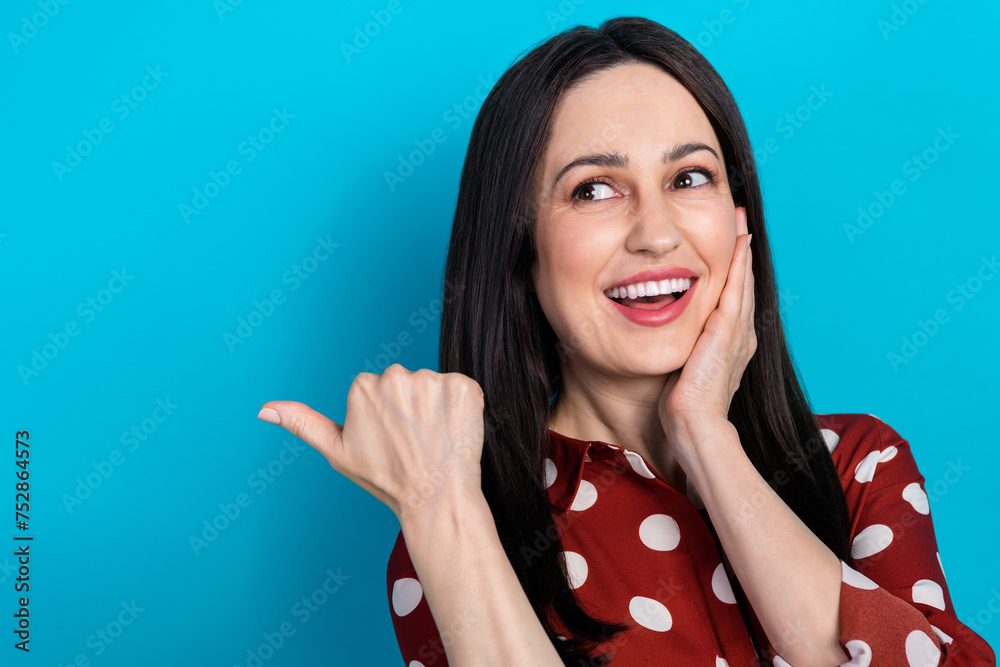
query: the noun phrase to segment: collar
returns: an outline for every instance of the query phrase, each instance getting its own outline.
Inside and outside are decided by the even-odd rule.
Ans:
[[[571,506],[583,477],[583,471],[585,463],[592,460],[618,457],[631,468],[629,474],[634,474],[646,481],[657,479],[680,495],[685,497],[699,510],[703,509],[704,505],[696,490],[689,484],[687,489],[682,491],[675,488],[647,465],[644,459],[637,453],[619,446],[599,441],[582,441],[548,429],[548,454],[545,464],[545,480],[551,506],[560,511],[566,511]]]
[[[565,511],[569,508],[576,494],[581,479],[591,443],[572,438],[548,429],[548,456],[545,461],[545,477],[550,503],[558,510]]]

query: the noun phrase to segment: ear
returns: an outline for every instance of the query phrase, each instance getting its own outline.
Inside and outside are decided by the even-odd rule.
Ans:
[[[748,230],[745,207],[739,205],[735,210],[736,214],[737,230],[737,236],[748,234]]]

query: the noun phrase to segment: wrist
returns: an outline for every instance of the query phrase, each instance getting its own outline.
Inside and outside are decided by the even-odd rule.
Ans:
[[[677,457],[681,460],[687,476],[700,491],[709,481],[712,466],[716,467],[724,461],[730,460],[734,451],[738,449],[741,455],[743,452],[738,433],[734,425],[726,419],[713,418],[690,417],[673,422],[667,438],[672,444]]]
[[[464,522],[481,518],[484,512],[492,518],[491,511],[480,486],[471,481],[450,480],[437,485],[428,484],[417,488],[401,501],[395,512],[405,535],[407,532],[415,534],[435,530],[441,522],[457,528]]]
[[[698,452],[724,440],[736,432],[735,427],[726,417],[717,415],[695,414],[679,415],[670,421],[667,433],[670,440],[678,445],[694,452]]]

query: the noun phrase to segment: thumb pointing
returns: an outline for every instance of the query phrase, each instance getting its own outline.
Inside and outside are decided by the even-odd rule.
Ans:
[[[302,403],[291,401],[270,401],[263,406],[258,415],[258,419],[278,425],[304,441],[325,456],[332,466],[339,471],[340,469],[335,462],[342,431],[342,427],[322,414]]]

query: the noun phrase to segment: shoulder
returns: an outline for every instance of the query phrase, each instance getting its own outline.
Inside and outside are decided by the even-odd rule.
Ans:
[[[878,487],[901,481],[911,482],[924,480],[918,469],[909,444],[896,430],[875,415],[858,413],[834,413],[830,414],[814,414],[845,489],[856,484],[868,484],[874,481]]]

